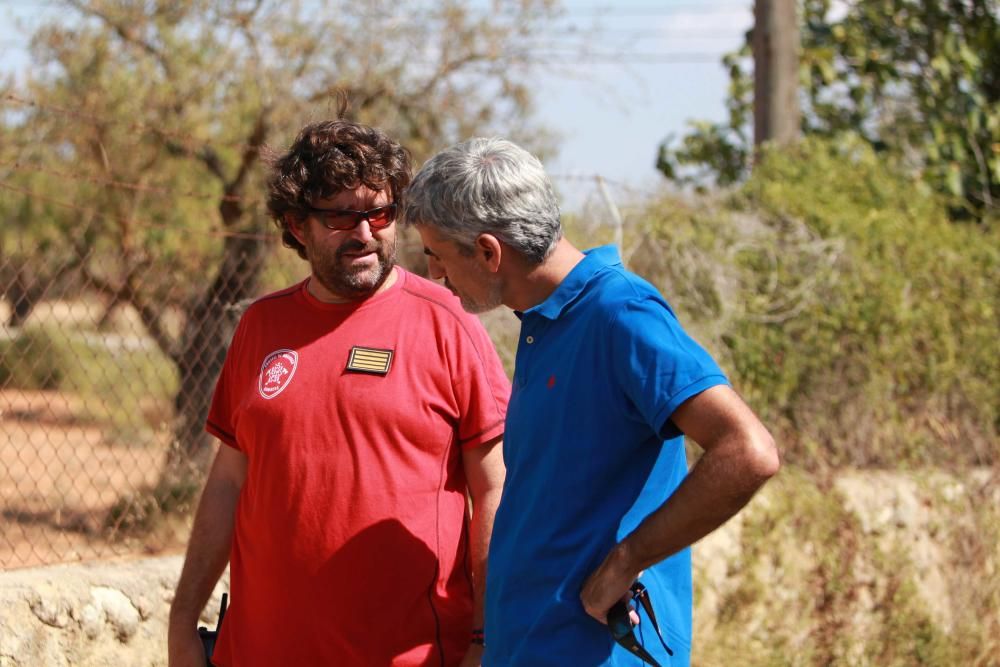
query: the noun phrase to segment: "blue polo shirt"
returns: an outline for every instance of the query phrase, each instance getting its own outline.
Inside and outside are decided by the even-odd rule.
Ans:
[[[492,667],[642,665],[640,660],[614,643],[606,627],[586,615],[579,598],[583,583],[615,545],[670,496],[688,473],[682,435],[669,418],[686,399],[727,380],[713,359],[685,333],[667,303],[652,285],[624,269],[613,245],[590,250],[547,300],[523,313],[513,384],[503,440],[507,475],[490,545],[486,593],[486,649],[483,664]],[[686,549],[646,570],[640,579],[648,588],[664,638],[676,655],[667,657],[645,617],[636,634],[662,665],[688,665],[690,660],[692,593],[690,550]]]

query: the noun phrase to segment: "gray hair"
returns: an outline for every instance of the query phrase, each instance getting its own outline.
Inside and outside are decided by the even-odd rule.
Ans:
[[[406,191],[403,203],[403,220],[408,224],[432,226],[468,253],[481,233],[492,234],[533,262],[540,263],[548,256],[562,236],[558,204],[553,189],[541,163],[537,158],[510,141],[498,138],[475,138],[455,145],[439,153],[424,164]]]

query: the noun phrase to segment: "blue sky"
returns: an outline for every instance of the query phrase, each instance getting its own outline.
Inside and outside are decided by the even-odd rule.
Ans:
[[[621,184],[648,193],[661,182],[654,166],[658,145],[669,134],[682,135],[689,119],[723,120],[728,79],[720,61],[723,53],[738,48],[752,23],[752,0],[622,0],[618,2],[583,0],[563,0],[564,14],[546,40],[554,53],[573,53],[572,64],[546,65],[537,80],[537,118],[560,135],[559,154],[545,165],[571,208],[595,188],[592,178],[599,174],[621,192]],[[53,7],[24,0],[0,0],[0,68],[9,71],[25,65],[23,49],[29,35],[17,31],[11,18],[15,15],[35,23],[42,13],[54,13]],[[596,26],[602,31],[599,43],[581,37]],[[584,56],[578,50],[585,45]]]
[[[583,25],[597,17],[605,34],[603,43],[592,47],[595,52],[617,55],[567,68],[567,76],[546,76],[538,102],[539,119],[562,133],[559,155],[546,166],[553,175],[577,177],[556,180],[565,193],[574,180],[599,174],[605,178],[646,192],[662,182],[654,165],[659,143],[670,134],[680,137],[690,119],[724,120],[728,77],[720,61],[723,53],[738,49],[752,23],[752,0],[623,0],[617,3],[566,2],[568,20]]]

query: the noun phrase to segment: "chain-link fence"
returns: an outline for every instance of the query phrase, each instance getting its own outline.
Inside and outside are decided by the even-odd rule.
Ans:
[[[182,518],[195,499],[214,444],[201,433],[204,414],[228,340],[244,301],[271,287],[305,274],[305,265],[279,265],[275,233],[220,240],[224,250],[202,256],[215,262],[198,267],[174,267],[159,247],[155,258],[108,244],[98,219],[47,238],[38,224],[24,233],[5,237],[0,257],[0,502],[3,508],[0,566],[15,567],[138,552],[155,552],[181,543],[186,532]]]
[[[9,178],[0,181],[0,403],[0,567],[18,567],[136,553],[155,553],[184,545],[190,514],[217,444],[202,428],[215,382],[239,314],[252,299],[305,277],[309,267],[291,251],[281,247],[277,230],[266,220],[261,196],[245,197],[112,178],[18,162],[5,165]],[[599,177],[556,177],[582,194],[584,217],[617,221],[598,236],[620,243],[622,223],[607,183]],[[517,324],[509,312],[494,312],[483,317],[508,371],[512,373]],[[415,231],[399,232],[399,262],[417,273],[426,270],[422,249]]]
[[[290,250],[281,248],[276,230],[214,239],[223,249],[201,254],[201,267],[164,267],[161,256],[131,265],[123,249],[102,246],[98,221],[73,229],[71,234],[87,243],[41,243],[34,233],[22,233],[5,238],[0,251],[0,500],[0,568],[21,567],[181,548],[187,535],[189,518],[216,445],[203,431],[204,418],[232,331],[245,306],[257,296],[304,278],[309,268]],[[516,325],[510,313],[492,313],[486,318],[508,370],[512,370]],[[422,249],[413,231],[400,231],[399,260],[413,271],[423,271]]]

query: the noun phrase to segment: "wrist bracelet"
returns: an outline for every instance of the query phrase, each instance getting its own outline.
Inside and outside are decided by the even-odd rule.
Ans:
[[[481,646],[485,646],[484,633],[483,629],[479,628],[471,630],[471,643],[476,644]]]

